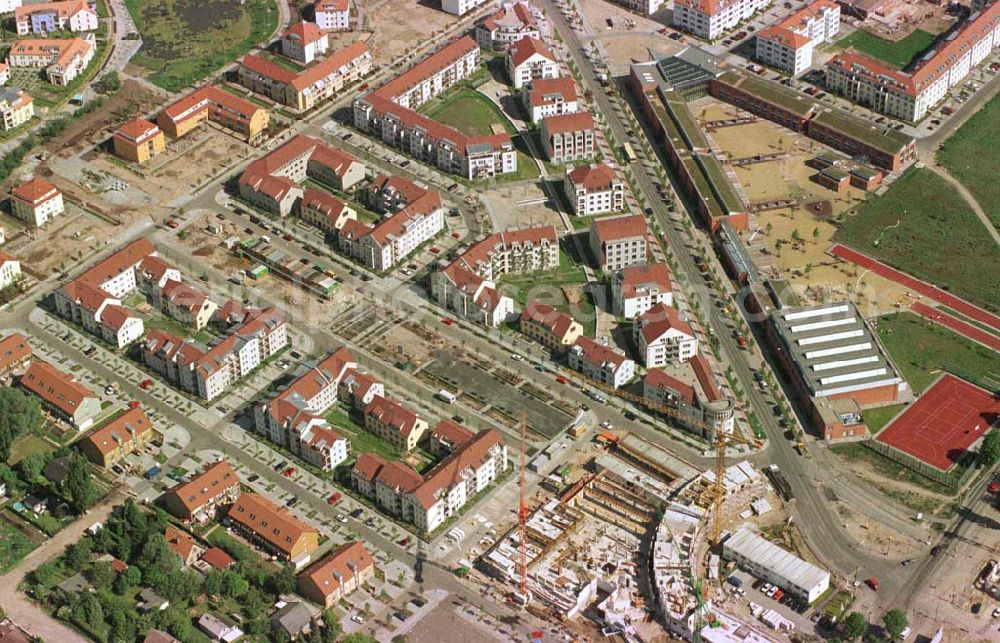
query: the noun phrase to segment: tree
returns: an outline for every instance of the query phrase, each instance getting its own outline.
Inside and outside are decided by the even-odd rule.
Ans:
[[[51,586],[56,580],[58,571],[55,562],[48,562],[41,565],[31,572],[31,578],[34,583],[46,587]]]
[[[113,588],[115,593],[121,595],[125,594],[128,590],[139,585],[142,581],[142,574],[138,567],[132,565],[119,574],[115,580]]]
[[[90,578],[93,585],[99,590],[105,590],[111,586],[115,579],[115,571],[110,562],[106,561],[102,561],[94,564],[90,571]]]
[[[858,612],[850,612],[843,622],[843,630],[844,638],[848,641],[854,641],[860,637],[868,628],[868,623],[863,615]]]
[[[908,625],[908,621],[904,612],[899,609],[892,609],[884,615],[883,620],[886,629],[892,640],[898,640],[902,632]]]
[[[817,227],[813,229],[812,234],[814,244],[817,243],[821,235],[821,230]]]
[[[19,461],[16,466],[17,472],[21,479],[27,484],[31,484],[36,482],[46,464],[47,457],[41,453],[30,453]]]
[[[342,639],[342,643],[377,643],[377,639],[362,633],[351,633]]]
[[[793,242],[797,243],[801,241],[801,237],[797,229],[793,229],[791,232],[790,237]]]
[[[322,618],[324,626],[321,631],[321,639],[322,643],[333,643],[338,639],[342,632],[342,628],[339,617],[333,609],[326,609],[322,614]]]
[[[77,570],[82,569],[89,560],[92,552],[92,540],[89,538],[82,538],[66,548],[66,563],[68,568]]]
[[[994,429],[985,436],[980,447],[978,459],[981,465],[988,467],[996,463],[1000,458],[1000,429]]]
[[[227,571],[223,573],[222,582],[222,591],[224,595],[230,598],[238,598],[247,592],[249,588],[249,583],[240,575],[232,571]]]
[[[4,387],[0,389],[0,461],[5,462],[10,458],[10,449],[15,440],[23,434],[39,429],[42,425],[44,420],[39,403],[37,399],[15,388]]]
[[[771,235],[773,228],[773,224],[769,221],[765,226],[765,234],[769,236]]]
[[[210,596],[220,596],[223,591],[223,572],[215,569],[212,569],[207,575],[204,582],[204,592]]]
[[[291,565],[284,565],[281,570],[271,576],[268,580],[267,585],[267,589],[274,594],[280,595],[290,593],[294,591],[296,587],[296,578],[294,570]]]
[[[98,81],[97,86],[98,91],[105,94],[115,93],[120,90],[122,85],[117,72],[112,70],[106,74]]]
[[[91,466],[82,454],[76,454],[71,457],[68,467],[66,477],[63,483],[63,492],[74,512],[78,514],[84,514],[96,501],[99,494],[91,479]]]

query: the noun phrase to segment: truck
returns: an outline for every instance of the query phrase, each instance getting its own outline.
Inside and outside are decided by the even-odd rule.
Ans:
[[[452,393],[444,389],[440,389],[436,395],[440,400],[450,404],[454,403],[458,398]]]

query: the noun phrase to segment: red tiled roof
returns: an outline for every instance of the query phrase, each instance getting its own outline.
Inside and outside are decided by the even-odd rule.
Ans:
[[[325,145],[320,145],[314,151],[309,160],[309,163],[316,163],[324,166],[330,169],[339,177],[343,177],[354,163],[358,163],[357,159],[345,151]]]
[[[470,36],[466,35],[443,47],[409,69],[383,85],[373,93],[392,99],[402,94],[450,66],[478,48],[478,44]]]
[[[106,302],[113,299],[108,293],[97,286],[77,279],[66,284],[61,289],[63,294],[70,300],[83,309],[93,314]]]
[[[30,205],[37,206],[57,196],[58,191],[55,186],[41,178],[36,177],[25,183],[12,189],[11,194],[14,197]]]
[[[758,38],[775,42],[783,46],[796,50],[806,46],[810,44],[810,38],[796,32],[791,29],[779,26],[775,26],[763,30],[758,34]]]
[[[378,472],[375,479],[377,483],[393,489],[397,493],[410,493],[422,484],[423,480],[419,473],[414,470],[410,467],[400,462],[393,461],[385,464]]]
[[[304,193],[299,206],[304,209],[307,208],[322,212],[326,217],[332,220],[336,220],[347,206],[344,202],[325,192],[312,188],[307,188]]]
[[[594,129],[594,120],[592,115],[588,112],[577,112],[550,116],[543,119],[543,126],[548,134],[560,134],[570,132],[574,132],[585,131]],[[614,173],[606,164],[598,164],[598,167],[607,168],[610,174],[610,180],[614,180]],[[587,166],[580,166],[576,169],[585,168]]]
[[[328,386],[335,386],[346,373],[348,369],[355,368],[357,364],[349,349],[344,346],[329,354],[320,362],[289,385],[276,399],[271,411],[272,416],[280,423],[288,420],[308,402]],[[287,406],[282,406],[279,402],[287,402]]]
[[[14,333],[0,340],[0,371],[4,371],[8,369],[13,365],[22,361],[31,356],[32,349],[26,337],[19,333]]]
[[[376,177],[372,183],[371,189],[380,193],[389,191],[399,194],[402,202],[409,203],[426,194],[427,190],[405,177],[396,175],[385,175],[383,174]]]
[[[29,20],[31,14],[51,11],[57,13],[60,18],[67,18],[73,16],[82,11],[93,12],[90,8],[85,0],[64,0],[57,2],[49,2],[29,4],[15,8],[15,21]]]
[[[381,423],[396,429],[404,436],[408,436],[415,428],[419,419],[417,414],[398,403],[381,396],[375,396],[365,409],[364,413],[366,417],[373,416]]]
[[[73,416],[86,398],[98,399],[98,396],[78,382],[74,377],[61,371],[47,362],[34,360],[20,380],[20,385],[69,416]]]
[[[707,401],[712,402],[722,399],[722,395],[715,383],[712,374],[711,368],[706,358],[702,354],[697,354],[690,361],[693,370]]]
[[[248,53],[244,55],[241,65],[248,70],[277,82],[285,84],[290,84],[299,76],[295,72],[257,55]]]
[[[127,411],[122,415],[92,432],[83,438],[84,442],[90,443],[95,450],[104,456],[116,449],[121,443],[131,441],[153,429],[151,421],[141,408],[135,408]]]
[[[220,570],[224,570],[231,566],[236,564],[236,561],[227,553],[219,547],[212,547],[201,556],[201,560],[216,569]]]
[[[540,79],[532,80],[531,85],[528,91],[529,103],[533,106],[542,106],[554,102],[556,96],[567,102],[578,100],[575,84],[572,77],[564,76],[550,79]]]
[[[85,283],[96,287],[120,274],[130,267],[140,264],[143,259],[156,252],[152,244],[147,238],[141,238],[132,242],[125,247],[111,255],[80,275],[74,282]]]
[[[123,307],[116,304],[112,304],[105,307],[101,312],[101,324],[117,332],[131,319],[137,318]]]
[[[641,332],[647,343],[651,343],[673,329],[692,337],[694,334],[689,324],[681,318],[678,310],[662,303],[652,306],[649,310],[639,317],[637,321],[641,326]]]
[[[481,20],[481,24],[492,30],[498,29],[498,22],[509,29],[515,29],[535,27],[536,23],[535,19],[529,8],[523,2],[516,2],[511,5],[507,5],[503,7],[497,12]],[[508,12],[507,8],[512,6],[513,11]]]
[[[318,11],[343,12],[349,10],[349,0],[321,0],[316,3],[315,10]]]
[[[448,442],[454,447],[465,444],[474,437],[475,433],[465,427],[447,420],[441,420],[431,434],[431,440],[443,440]]]
[[[352,474],[368,482],[373,482],[381,469],[388,463],[384,458],[373,453],[362,453],[357,459],[352,470]]]
[[[173,266],[169,264],[160,257],[151,255],[143,259],[139,265],[139,271],[148,276],[148,278],[158,283]]]
[[[558,235],[554,226],[548,225],[528,228],[516,229],[492,234],[474,244],[450,265],[460,265],[474,272],[479,272],[479,264],[489,262],[491,256],[496,252],[516,246],[538,246],[545,242],[558,244]]]
[[[599,241],[605,242],[647,235],[647,228],[645,219],[640,215],[629,216],[598,220],[593,223],[593,228]]]
[[[528,59],[537,54],[555,63],[555,56],[542,41],[529,35],[511,44],[509,50],[508,54],[514,66],[518,67],[526,62]]]
[[[659,263],[625,267],[622,271],[620,283],[622,292],[626,298],[633,296],[641,290],[645,290],[649,286],[655,286],[662,292],[669,292],[672,288],[672,282],[669,269],[666,264]]]
[[[198,312],[208,298],[206,294],[182,282],[170,279],[166,282],[161,292],[161,297],[176,306],[184,308],[193,313]]]
[[[367,235],[373,227],[357,219],[348,219],[344,224],[339,233],[339,237],[348,240],[355,241]]]
[[[175,497],[190,515],[194,514],[224,491],[240,484],[240,479],[227,461],[221,460],[209,466],[186,483],[182,483],[169,490],[167,494]]]
[[[192,552],[196,546],[195,540],[187,533],[171,525],[167,525],[164,535],[171,550],[180,557],[182,561],[186,564]]]
[[[622,365],[627,359],[625,355],[599,343],[592,339],[581,335],[575,342],[574,346],[579,347],[582,351],[582,358],[589,363],[597,365],[610,364],[616,369]]]
[[[327,556],[298,575],[299,585],[310,584],[324,597],[329,596],[346,584],[357,574],[374,566],[374,561],[362,542],[354,541],[340,546],[331,551]]]
[[[315,529],[295,517],[284,508],[277,505],[263,496],[255,493],[242,493],[228,512],[229,519],[249,529],[259,537],[267,541],[277,550],[289,555],[301,538],[310,533],[317,533]]]
[[[137,118],[122,125],[114,134],[134,142],[144,139],[146,135],[159,130],[158,126],[154,123],[142,118]]]
[[[502,445],[500,434],[498,430],[490,428],[477,434],[461,447],[454,451],[427,473],[422,483],[414,490],[414,496],[424,509],[428,509],[438,501],[438,491],[446,490],[459,483],[468,470],[473,470],[482,464],[491,448]]]
[[[574,320],[570,316],[563,313],[550,306],[532,300],[527,303],[520,317],[521,321],[532,321],[545,327],[554,335],[561,338],[565,337],[572,325]]]
[[[370,54],[366,42],[358,40],[332,53],[326,58],[311,66],[289,83],[293,88],[300,92],[331,75],[335,73],[355,60]]]
[[[606,190],[610,189],[617,180],[614,170],[608,165],[604,163],[597,163],[592,165],[580,165],[569,172],[568,177],[574,186],[583,186],[587,192]],[[636,217],[624,217],[613,221],[629,219]],[[594,223],[595,227],[600,221]],[[637,215],[640,220],[643,217]]]
[[[676,393],[686,404],[690,406],[694,404],[695,391],[693,387],[669,375],[662,370],[658,369],[649,370],[644,378],[644,385],[659,389],[667,389]]]
[[[384,219],[372,228],[368,233],[374,241],[380,245],[385,245],[390,238],[403,235],[409,222],[421,216],[427,216],[443,206],[439,192],[427,192],[398,212]]]
[[[325,35],[315,23],[303,20],[292,25],[286,29],[282,36],[282,40],[296,40],[305,44],[313,43],[325,37]]]

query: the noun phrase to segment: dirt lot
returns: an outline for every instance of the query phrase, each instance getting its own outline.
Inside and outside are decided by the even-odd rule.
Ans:
[[[538,184],[532,183],[502,185],[488,191],[487,194],[490,205],[490,214],[494,224],[494,230],[499,231],[506,229],[545,225],[554,225],[559,230],[564,229],[561,220],[553,205],[545,200],[546,196]]]
[[[93,216],[85,214],[73,206],[69,206],[67,214],[59,217],[33,239],[27,236],[14,239],[13,231],[19,230],[23,227],[21,223],[5,214],[0,219],[0,224],[7,230],[9,242],[4,246],[4,251],[15,255],[33,275],[47,276],[69,267],[87,254],[105,246],[110,238],[119,233],[121,229]]]
[[[649,50],[665,54],[672,54],[684,46],[656,32],[667,24],[667,11],[658,13],[660,20],[644,17],[615,4],[601,0],[581,0],[579,4],[590,25],[594,39],[603,46],[610,59],[609,63],[615,73],[622,73],[633,61],[645,61],[649,59]]]
[[[366,30],[375,32],[369,43],[375,57],[375,62],[381,64],[390,62],[430,38],[439,35],[459,21],[468,19],[468,15],[462,18],[448,14],[440,10],[439,4],[436,0],[417,2],[410,0],[376,0],[365,3]],[[473,12],[476,16],[481,12]]]

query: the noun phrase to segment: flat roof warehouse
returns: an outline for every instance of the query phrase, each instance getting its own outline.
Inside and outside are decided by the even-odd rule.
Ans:
[[[798,587],[805,589],[828,584],[830,576],[827,572],[763,538],[744,526],[724,542],[724,548],[752,562],[761,568],[768,570],[773,576],[781,578]]]

